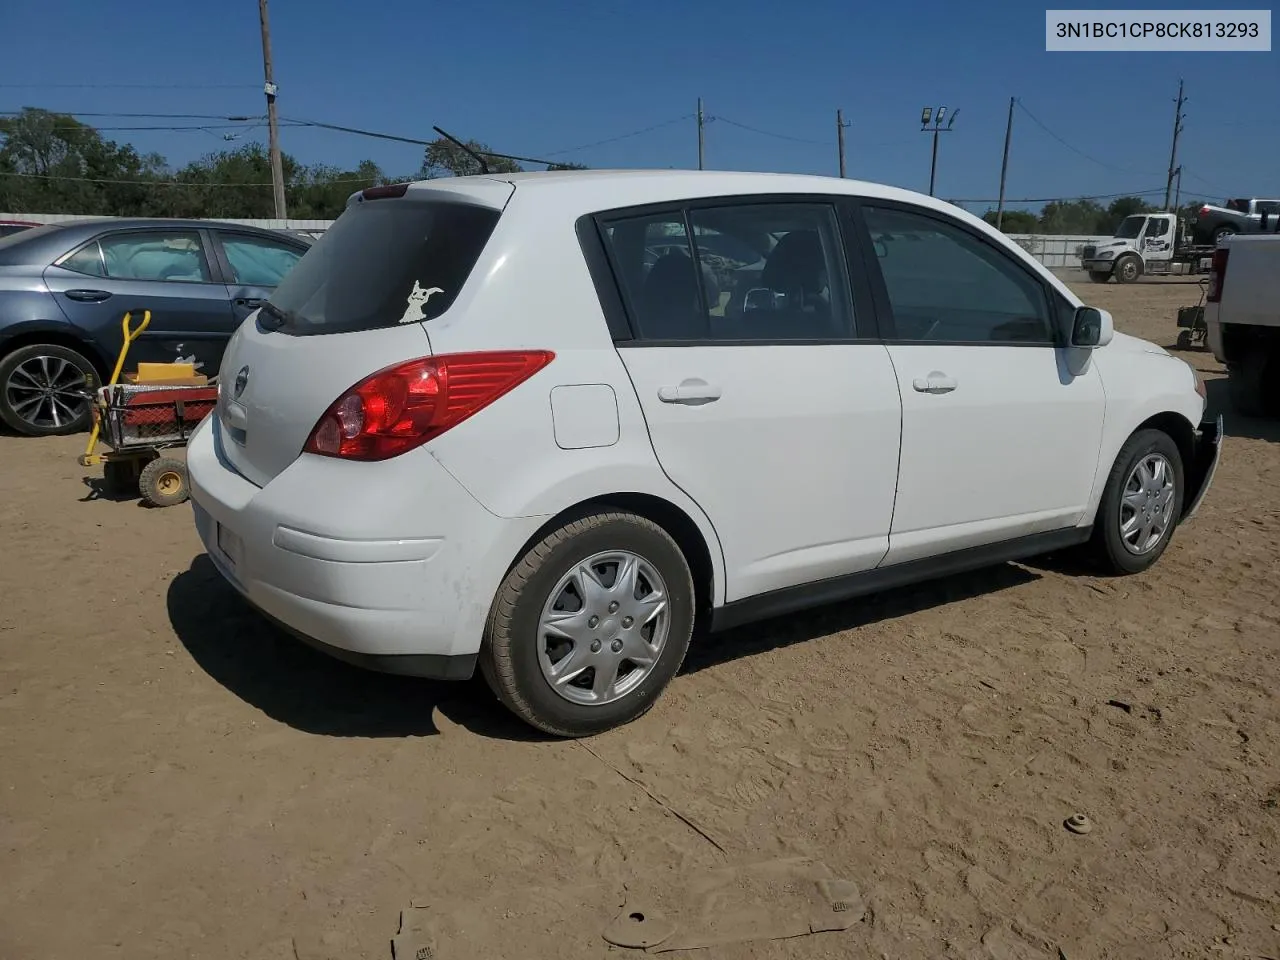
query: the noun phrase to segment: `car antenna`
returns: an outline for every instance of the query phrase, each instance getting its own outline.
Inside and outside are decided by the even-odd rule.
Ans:
[[[458,146],[470,156],[477,161],[481,168],[483,175],[492,173],[483,157],[483,156],[464,143],[437,126],[433,126],[433,130]]]

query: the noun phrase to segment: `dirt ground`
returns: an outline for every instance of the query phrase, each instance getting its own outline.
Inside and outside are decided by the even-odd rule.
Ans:
[[[694,870],[786,857],[816,857],[860,889],[867,913],[848,931],[692,952],[695,958],[1280,958],[1280,565],[1280,425],[1227,415],[1229,439],[1212,495],[1152,572],[1131,579],[1101,580],[1056,563],[1010,565],[738,631],[700,645],[659,706],[638,723],[585,743],[538,741],[499,707],[479,680],[453,686],[364,673],[307,650],[261,623],[220,580],[200,549],[187,508],[153,510],[91,497],[75,458],[83,438],[38,441],[0,436],[0,753],[0,958],[387,959],[401,909],[423,903],[438,917],[467,916],[422,959],[624,957],[599,936],[628,891],[668,900]],[[1147,281],[1131,287],[1076,285],[1089,301],[1114,311],[1119,329],[1172,345],[1176,307],[1197,302],[1194,281]],[[1077,811],[1092,819],[1092,833],[1075,835],[1062,822]],[[1207,352],[1182,354],[1212,378],[1220,371]],[[1213,379],[1210,399],[1221,409],[1223,383]]]

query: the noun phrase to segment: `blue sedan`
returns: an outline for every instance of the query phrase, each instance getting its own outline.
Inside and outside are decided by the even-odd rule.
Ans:
[[[193,359],[200,373],[215,376],[227,341],[238,325],[257,308],[310,246],[302,237],[254,227],[204,221],[141,219],[93,219],[37,227],[0,239],[0,421],[23,435],[38,436],[73,433],[85,429],[91,419],[90,391],[110,373],[122,344],[121,321],[126,311],[151,310],[151,324],[130,349],[129,364]]]

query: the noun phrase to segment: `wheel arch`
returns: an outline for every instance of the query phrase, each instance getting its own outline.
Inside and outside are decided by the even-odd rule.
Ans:
[[[104,382],[110,373],[111,367],[107,359],[95,345],[85,338],[69,331],[65,325],[56,326],[39,324],[35,325],[25,324],[12,333],[7,332],[0,344],[0,360],[21,348],[41,344],[46,344],[59,346],[76,351],[86,357],[93,366],[100,380]]]
[[[690,567],[695,589],[695,638],[709,630],[716,591],[716,568],[709,545],[695,521],[685,510],[668,500],[652,494],[632,492],[618,492],[593,497],[565,508],[542,524],[526,541],[512,559],[503,575],[504,579],[533,545],[561,526],[587,514],[610,509],[626,511],[643,517],[657,524],[674,539]]]

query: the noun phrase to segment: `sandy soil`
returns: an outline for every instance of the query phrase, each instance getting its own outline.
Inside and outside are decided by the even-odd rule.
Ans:
[[[74,438],[41,442],[0,436],[0,752],[0,958],[263,958],[388,958],[400,910],[417,901],[445,914],[480,903],[498,904],[464,944],[439,943],[436,957],[578,958],[622,954],[598,938],[626,889],[672,890],[693,870],[785,856],[815,856],[860,887],[868,913],[851,931],[692,953],[705,958],[1280,958],[1280,622],[1280,426],[1228,416],[1229,445],[1211,497],[1151,573],[1109,582],[1052,564],[1004,567],[727,634],[698,648],[660,706],[638,723],[585,744],[537,741],[499,708],[479,682],[449,686],[367,674],[312,653],[263,625],[220,581],[200,550],[186,508],[159,511],[88,497]],[[1116,315],[1119,328],[1171,345],[1176,307],[1196,302],[1198,288],[1184,281],[1077,287]],[[510,926],[519,886],[541,885],[547,922]],[[1082,811],[1095,825],[1085,837],[1065,831],[1062,820]],[[1213,358],[1193,351],[1185,355],[1213,377]]]

